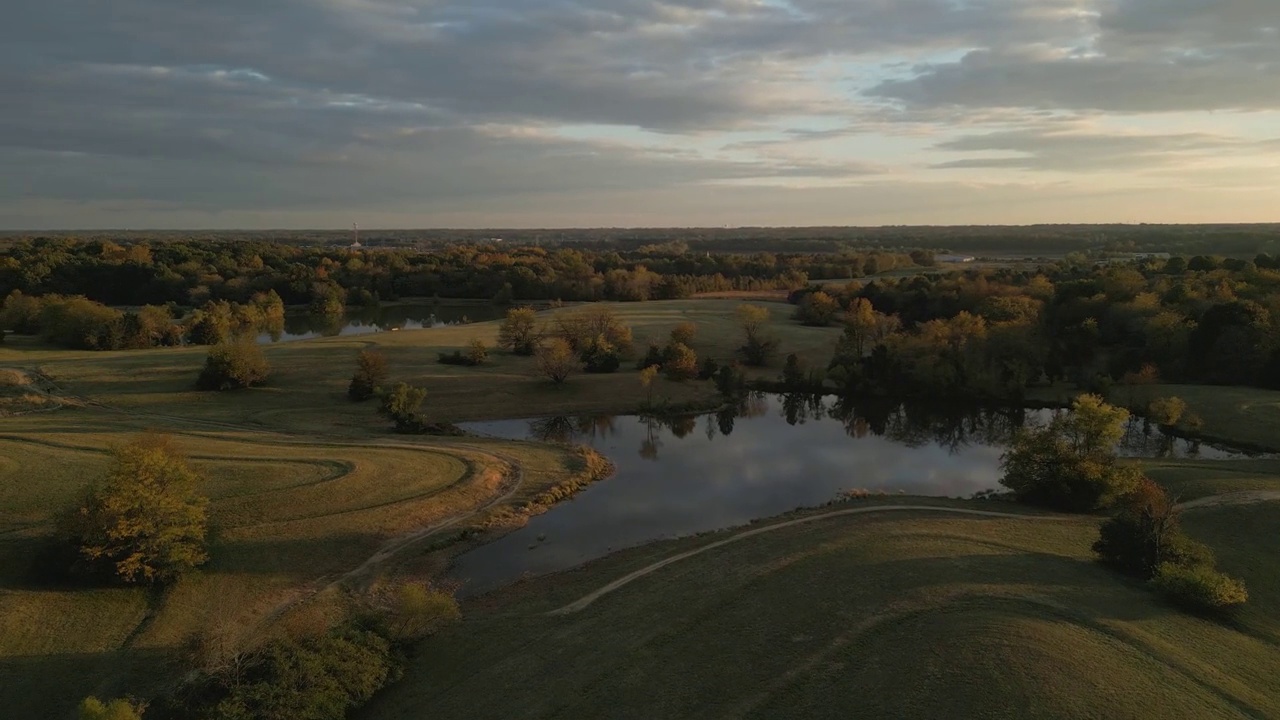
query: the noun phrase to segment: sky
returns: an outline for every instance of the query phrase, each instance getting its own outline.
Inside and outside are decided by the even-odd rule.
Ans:
[[[0,33],[0,229],[438,227],[513,227],[984,224],[1052,222],[1280,222],[1280,3],[1275,0],[375,0],[41,0],[13,4]]]

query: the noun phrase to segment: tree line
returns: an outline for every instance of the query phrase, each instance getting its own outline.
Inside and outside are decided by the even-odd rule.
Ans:
[[[428,252],[412,249],[358,250],[334,247],[307,247],[263,241],[183,241],[119,244],[109,240],[79,241],[54,237],[19,240],[0,250],[0,297],[16,290],[28,295],[78,295],[112,306],[166,305],[201,306],[211,300],[247,303],[255,294],[273,292],[287,304],[322,306],[333,300],[357,306],[406,297],[440,297],[502,300],[627,301],[682,298],[698,292],[787,289],[803,286],[809,279],[852,278],[932,262],[932,254],[868,250],[856,252],[698,252],[675,246],[628,250],[454,243]]]
[[[1147,371],[1166,381],[1280,387],[1280,260],[1264,255],[1250,261],[1201,256],[1116,265],[1062,263],[1034,269],[1004,268],[902,278],[879,278],[865,284],[813,286],[793,293],[797,321],[812,325],[844,324],[845,331],[827,371],[840,388],[865,394],[918,394],[1017,398],[1032,384],[1065,380],[1084,388],[1103,391]]]

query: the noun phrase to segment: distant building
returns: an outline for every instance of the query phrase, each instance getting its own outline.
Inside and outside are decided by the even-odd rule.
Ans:
[[[946,254],[935,255],[935,261],[942,263],[969,263],[975,261],[975,257],[971,256]]]

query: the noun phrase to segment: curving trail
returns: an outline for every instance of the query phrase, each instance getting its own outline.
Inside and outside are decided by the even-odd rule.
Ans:
[[[755,536],[812,522],[843,516],[883,512],[918,511],[1040,521],[1055,521],[1076,520],[1080,516],[1064,515],[1036,515],[965,509],[926,505],[886,505],[878,506],[853,508],[814,515],[746,531],[725,539],[669,557],[633,572],[606,585],[570,604],[547,613],[549,615],[566,615],[581,611],[602,597],[617,590],[662,568],[708,551]]]

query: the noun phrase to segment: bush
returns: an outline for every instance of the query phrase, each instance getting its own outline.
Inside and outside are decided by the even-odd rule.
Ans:
[[[698,373],[698,379],[703,380],[709,380],[715,377],[720,368],[719,364],[713,359],[708,357],[703,360]]]
[[[470,354],[464,355],[461,350],[456,350],[451,353],[438,353],[438,363],[443,364],[461,366],[475,366],[479,364],[472,358]]]
[[[242,338],[233,342],[220,344],[213,347],[208,354],[205,366],[197,379],[197,388],[206,391],[222,391],[246,388],[261,384],[269,377],[270,367],[258,345],[251,338]]]
[[[78,709],[78,717],[82,720],[141,720],[146,704],[137,704],[127,699],[115,699],[104,702],[91,695],[81,703]]]
[[[794,318],[806,326],[825,327],[830,325],[841,312],[840,304],[826,292],[816,291],[805,294],[798,304]]]
[[[650,343],[645,355],[637,364],[637,370],[643,370],[649,367],[656,367],[661,368],[664,361],[663,352],[662,348],[656,343]]]
[[[394,639],[401,642],[411,642],[420,640],[461,619],[461,613],[456,599],[449,593],[419,584],[406,583],[397,590],[388,619],[388,626]]]
[[[418,414],[426,395],[426,389],[413,387],[405,383],[399,383],[396,387],[383,395],[379,413],[394,421],[397,431],[404,432],[416,431],[423,426]]]
[[[173,715],[198,720],[344,720],[350,711],[366,703],[373,694],[399,676],[399,667],[389,641],[372,631],[348,628],[319,636],[297,640],[283,639],[272,641],[253,653],[238,667],[226,674],[200,676],[184,688]]]
[[[480,339],[474,339],[469,342],[466,356],[473,367],[485,364],[488,360],[488,348]]]
[[[1204,564],[1189,566],[1169,562],[1160,564],[1151,582],[1154,588],[1174,604],[1195,611],[1220,611],[1244,604],[1249,597],[1243,583]]]
[[[373,397],[388,375],[386,358],[381,352],[374,350],[365,350],[360,352],[357,358],[357,368],[350,382],[348,390],[348,397],[354,401],[364,401]]]

